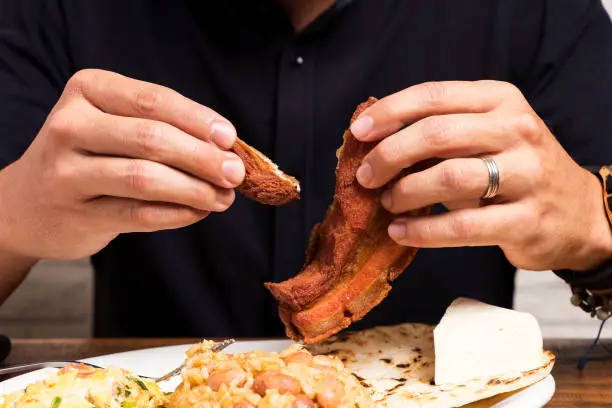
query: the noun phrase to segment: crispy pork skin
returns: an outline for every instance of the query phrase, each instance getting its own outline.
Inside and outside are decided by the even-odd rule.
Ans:
[[[277,206],[286,204],[300,198],[300,186],[298,181],[293,177],[286,174],[280,170],[276,164],[263,154],[240,139],[237,139],[231,151],[240,157],[244,164],[245,168],[245,178],[243,183],[236,189],[243,195],[262,204],[273,205]]]
[[[383,189],[365,189],[356,181],[356,173],[366,155],[374,148],[377,142],[366,143],[358,142],[348,129],[344,135],[344,143],[337,153],[336,184],[334,200],[329,208],[323,221],[313,229],[303,269],[297,276],[281,283],[266,283],[267,287],[280,303],[279,312],[289,337],[310,344],[319,342],[342,330],[362,318],[385,298],[391,289],[390,283],[398,277],[411,262],[418,249],[398,245],[388,236],[387,229],[394,217],[380,205],[380,196]],[[377,101],[374,97],[359,105],[351,120],[351,124],[366,109]],[[417,215],[430,213],[428,208],[410,213]]]

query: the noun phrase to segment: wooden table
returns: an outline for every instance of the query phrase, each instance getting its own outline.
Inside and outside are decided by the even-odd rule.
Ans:
[[[602,345],[608,346],[612,351],[612,341],[605,342],[594,350],[591,360],[583,372],[579,372],[576,368],[576,363],[589,345],[589,341],[579,340],[549,340],[545,342],[546,348],[554,352],[557,357],[557,361],[553,372],[557,385],[557,394],[548,407],[599,407],[612,406],[612,354],[608,353]],[[52,340],[13,340],[13,352],[5,364],[10,365],[39,361],[62,360],[73,360],[113,353],[152,347],[194,343],[195,339],[57,339]]]

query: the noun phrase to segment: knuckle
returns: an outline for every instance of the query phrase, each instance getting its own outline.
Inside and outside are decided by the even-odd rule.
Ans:
[[[450,223],[451,233],[460,240],[465,242],[469,242],[475,235],[477,231],[477,225],[476,221],[473,216],[458,213],[450,218]]]
[[[138,225],[147,229],[153,229],[156,227],[158,218],[156,209],[151,206],[135,204],[130,206],[130,217],[132,221]]]
[[[397,103],[393,101],[393,98],[383,98],[374,105],[375,109],[377,110],[379,115],[385,118],[396,118],[401,116],[399,108]]]
[[[447,120],[440,117],[434,116],[423,119],[422,123],[423,129],[422,136],[423,140],[428,146],[436,148],[442,147],[448,144],[451,127]]]
[[[206,173],[208,169],[212,173],[222,178],[220,169],[222,165],[222,155],[221,150],[215,148],[209,143],[197,141],[189,151],[187,159],[192,167]]]
[[[164,132],[164,127],[160,124],[149,122],[142,122],[137,125],[134,142],[139,153],[145,157],[151,160],[159,159],[160,153],[160,140],[163,136]]]
[[[395,184],[391,190],[392,197],[394,204],[400,200],[404,201],[406,198],[410,197],[410,193],[413,189],[413,186],[409,177],[404,177]]]
[[[156,112],[159,108],[162,102],[163,98],[161,90],[157,87],[150,85],[145,85],[138,90],[135,95],[133,101],[134,109],[139,113],[145,115],[149,115]]]
[[[376,147],[376,152],[374,156],[374,161],[385,169],[390,169],[394,166],[398,159],[398,149],[392,139],[385,139]]]
[[[207,134],[205,136],[209,137],[212,129],[213,124],[217,121],[223,121],[223,118],[221,117],[209,108],[190,99],[181,93],[171,88],[164,88],[164,93],[168,99],[177,100],[176,105],[181,105],[179,112],[180,118],[186,123],[201,123],[206,129]]]
[[[54,139],[60,142],[64,142],[74,138],[79,134],[78,129],[79,127],[74,115],[70,112],[66,110],[61,110],[51,116],[47,125],[48,134]]]
[[[387,202],[385,208],[393,214],[400,214],[409,211],[411,211],[420,204],[420,199],[415,193],[418,183],[409,176],[407,176],[398,181],[392,188],[390,191],[391,195],[391,203]]]
[[[199,206],[212,203],[214,201],[214,197],[211,193],[210,189],[198,185],[189,189],[188,194],[187,192],[189,202]]]
[[[459,190],[463,187],[464,183],[464,176],[462,172],[458,169],[452,166],[443,163],[440,167],[440,183],[445,189],[452,190]]]
[[[66,86],[66,91],[71,94],[81,94],[86,93],[90,85],[95,82],[100,75],[101,75],[102,71],[95,69],[84,69],[75,73],[69,80]]]
[[[124,182],[128,189],[142,193],[147,192],[151,189],[152,179],[148,176],[146,167],[143,163],[139,162],[132,162],[127,168],[127,170],[124,176]]]
[[[514,126],[517,132],[523,137],[530,141],[535,142],[539,140],[542,134],[540,130],[540,125],[539,120],[534,114],[527,112],[523,112],[515,116],[515,122]]]
[[[421,85],[423,93],[424,102],[428,105],[437,105],[441,103],[446,97],[448,92],[447,87],[444,83],[440,82],[426,82]]]

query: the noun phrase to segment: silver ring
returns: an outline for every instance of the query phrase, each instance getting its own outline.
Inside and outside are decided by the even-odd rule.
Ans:
[[[480,159],[486,164],[488,170],[489,178],[489,182],[486,191],[482,197],[483,200],[490,199],[494,198],[498,193],[500,188],[500,172],[496,162],[491,158],[485,157]]]

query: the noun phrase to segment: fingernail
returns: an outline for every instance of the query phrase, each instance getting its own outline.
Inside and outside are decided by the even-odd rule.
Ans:
[[[220,147],[224,149],[228,149],[232,147],[235,141],[236,137],[236,131],[234,127],[230,124],[226,122],[222,121],[218,121],[212,124],[210,138],[213,143]]]
[[[358,170],[356,174],[357,179],[361,185],[362,184],[365,188],[369,185],[373,178],[373,172],[370,164],[368,163],[363,163]]]
[[[356,138],[361,140],[366,139],[369,134],[372,130],[374,126],[374,122],[371,116],[362,116],[356,120],[350,127],[351,131]]]
[[[388,210],[391,209],[393,205],[393,201],[392,192],[390,191],[385,191],[382,195],[381,200],[382,206]]]
[[[245,170],[244,165],[240,159],[236,158],[226,159],[222,164],[222,173],[225,178],[232,186],[236,186],[242,183],[245,175]]]
[[[407,233],[406,232],[406,227],[405,222],[404,222],[400,219],[399,219],[395,221],[389,226],[388,231],[390,237],[395,240],[400,240],[406,237]]]

